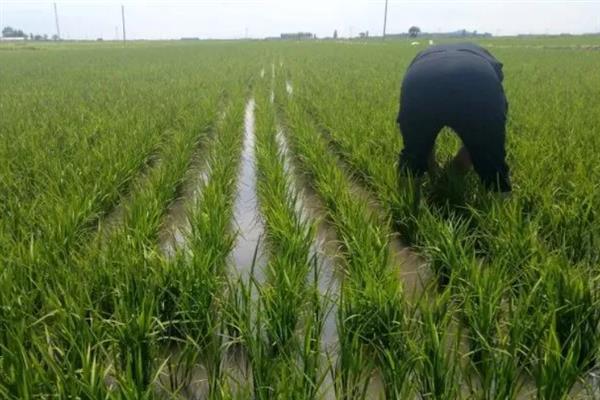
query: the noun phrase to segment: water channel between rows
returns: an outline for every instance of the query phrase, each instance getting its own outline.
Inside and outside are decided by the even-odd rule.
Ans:
[[[258,283],[262,283],[265,277],[266,253],[263,241],[264,233],[264,222],[260,213],[256,190],[257,182],[255,151],[255,101],[252,97],[246,104],[244,121],[244,139],[238,183],[234,204],[234,229],[239,233],[231,255],[233,264],[238,274],[243,278],[249,277],[252,272]]]

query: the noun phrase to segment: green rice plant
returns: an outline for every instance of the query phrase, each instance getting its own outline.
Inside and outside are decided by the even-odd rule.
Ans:
[[[518,384],[520,369],[517,363],[516,350],[506,334],[502,321],[502,314],[503,302],[507,289],[505,272],[498,268],[482,266],[474,260],[470,263],[465,262],[465,269],[460,274],[460,281],[458,285],[461,312],[469,330],[468,340],[470,349],[469,354],[478,381],[474,385],[480,387],[481,397],[487,399],[497,399],[516,398],[519,388]]]
[[[472,263],[475,257],[473,248],[474,244],[472,238],[467,237],[468,225],[462,218],[447,219],[441,224],[436,214],[429,210],[424,210],[419,220],[419,225],[418,242],[420,243],[419,250],[427,258],[431,270],[437,275],[438,281],[443,287],[451,281],[454,274],[464,268],[465,259]]]
[[[150,398],[153,389],[152,385],[160,372],[160,368],[152,368],[157,356],[156,337],[160,332],[154,317],[155,305],[151,299],[145,299],[139,307],[137,313],[130,315],[130,305],[122,304],[123,309],[117,308],[114,321],[108,323],[114,324],[116,364],[116,378],[119,383],[118,388],[124,398]],[[123,311],[127,315],[120,315]]]
[[[371,376],[376,370],[376,365],[372,357],[365,351],[360,331],[351,328],[347,320],[352,317],[352,314],[347,314],[346,307],[340,306],[338,314],[339,354],[336,366],[334,360],[329,361],[333,365],[331,374],[333,379],[336,398],[348,400],[363,399],[367,398]],[[342,290],[340,301],[341,305],[345,304],[344,301],[345,290]]]
[[[417,390],[421,398],[428,399],[454,399],[459,398],[461,392],[460,381],[460,360],[458,355],[462,334],[461,328],[454,319],[457,311],[452,303],[452,290],[448,288],[435,297],[423,296],[418,305],[417,325],[419,334],[411,345],[416,356],[415,378],[419,384]]]
[[[539,275],[537,265],[548,256],[548,251],[539,234],[541,229],[535,217],[528,217],[523,211],[521,201],[497,202],[492,198],[487,200],[487,204],[483,205],[479,209],[471,208],[469,211],[472,217],[471,227],[475,227],[474,244],[478,252],[486,261],[507,269],[507,273],[511,278],[514,294],[518,295],[529,289],[532,283],[536,282]]]
[[[546,399],[551,398],[567,398],[571,389],[581,375],[594,365],[597,355],[599,335],[598,329],[600,318],[598,311],[598,301],[596,284],[594,280],[590,280],[586,272],[575,267],[570,267],[560,260],[555,260],[546,266],[544,273],[544,291],[547,298],[547,312],[551,319],[551,323],[539,346],[537,364],[534,368],[534,373],[538,390],[538,397]]]

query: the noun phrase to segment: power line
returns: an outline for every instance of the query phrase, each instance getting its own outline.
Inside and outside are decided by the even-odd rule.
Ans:
[[[59,24],[59,20],[58,15],[56,1],[54,4],[55,22],[56,26],[57,38],[59,41],[61,38],[61,36]]]
[[[386,36],[387,23],[388,7],[388,0],[386,0],[385,3],[384,21],[383,28],[383,38],[387,37]]]

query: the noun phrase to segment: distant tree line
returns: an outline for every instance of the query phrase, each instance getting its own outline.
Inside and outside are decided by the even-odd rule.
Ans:
[[[20,38],[18,37],[26,38],[29,36],[26,34],[21,30],[13,29],[12,27],[8,26],[2,30],[2,36],[8,38]]]
[[[388,34],[385,36],[390,37],[399,37],[397,38],[406,37],[415,38],[419,36],[430,37],[490,37],[493,35],[490,33],[481,33],[477,31],[468,31],[464,29],[450,32],[422,32],[418,26],[411,26],[407,33]]]
[[[46,40],[57,40],[60,38],[56,35],[52,35],[51,39],[47,34],[42,35],[31,33],[27,34],[22,30],[13,28],[9,26],[2,29],[2,37],[7,38],[20,38],[39,41]]]

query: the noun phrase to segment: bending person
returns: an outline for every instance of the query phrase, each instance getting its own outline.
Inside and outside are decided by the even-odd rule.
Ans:
[[[463,173],[469,170],[472,165],[484,185],[491,190],[510,192],[511,186],[505,148],[505,129],[508,107],[502,84],[503,79],[502,64],[483,48],[473,44],[450,44],[430,47],[417,55],[408,68],[402,84],[399,115],[397,119],[405,145],[400,155],[399,166],[401,172],[409,171],[418,177],[438,165],[435,160],[435,141],[440,130],[445,126],[452,128],[462,140],[463,146],[450,164],[455,170]]]

